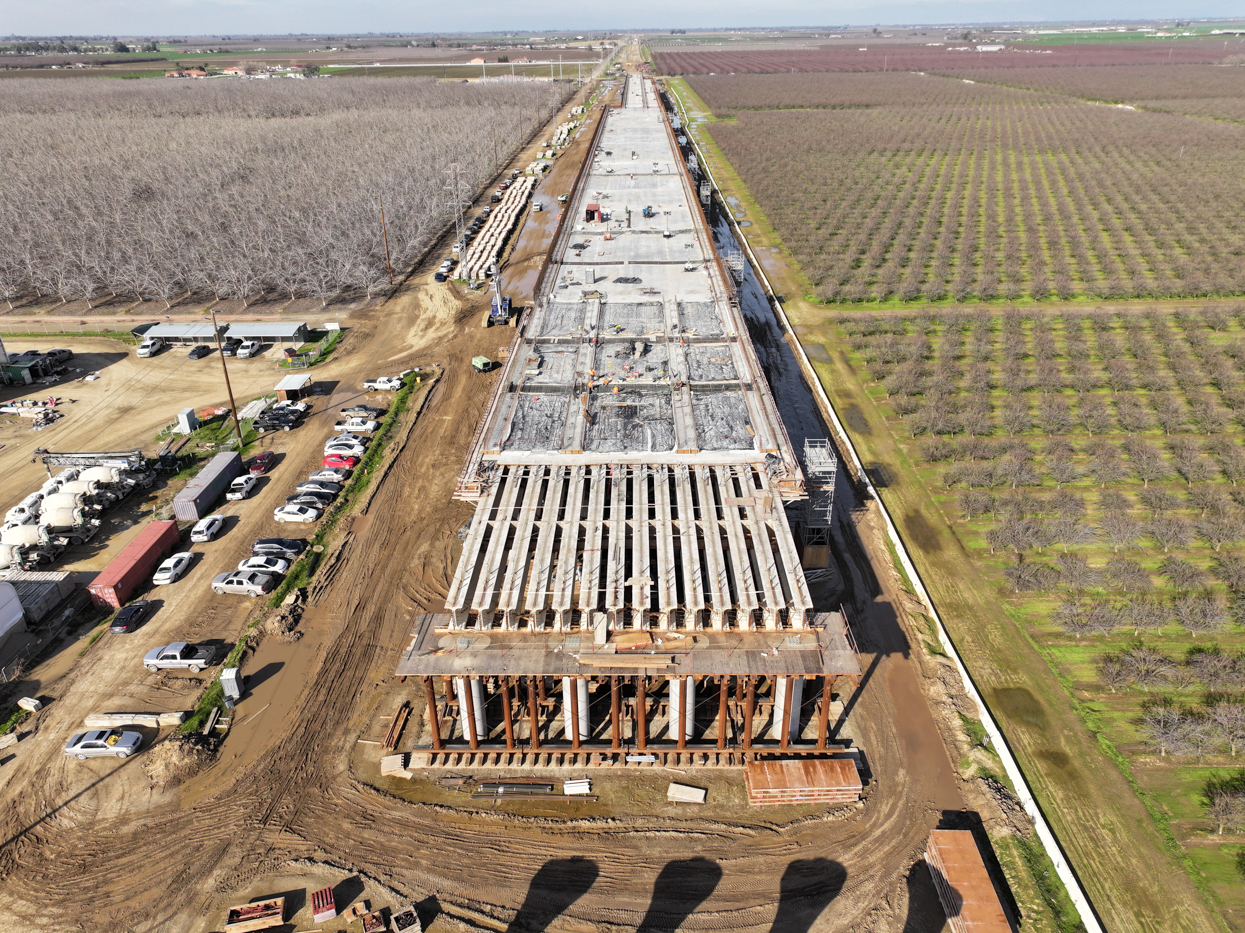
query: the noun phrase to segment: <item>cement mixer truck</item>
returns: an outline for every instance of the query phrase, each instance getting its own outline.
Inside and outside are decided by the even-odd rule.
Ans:
[[[46,508],[40,518],[39,528],[44,529],[48,534],[50,545],[60,545],[60,551],[69,546],[76,546],[90,540],[100,529],[102,522],[91,509],[58,507],[50,509]]]
[[[0,572],[13,568],[32,570],[39,566],[51,563],[69,546],[69,538],[54,535],[44,525],[25,525],[4,530],[0,535]]]

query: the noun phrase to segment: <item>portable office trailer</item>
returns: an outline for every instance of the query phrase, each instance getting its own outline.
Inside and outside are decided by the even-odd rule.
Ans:
[[[177,519],[183,521],[196,521],[205,515],[224,492],[231,481],[242,473],[242,459],[236,451],[216,454],[173,500],[174,513]]]
[[[87,588],[93,602],[97,607],[119,609],[155,570],[163,559],[174,551],[180,539],[180,533],[176,521],[152,521],[104,568]]]

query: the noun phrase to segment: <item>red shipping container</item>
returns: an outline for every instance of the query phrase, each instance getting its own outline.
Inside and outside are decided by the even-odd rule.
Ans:
[[[87,588],[95,605],[102,608],[107,607],[119,609],[146,578],[150,577],[165,557],[174,552],[180,539],[177,521],[153,521],[102,570]]]

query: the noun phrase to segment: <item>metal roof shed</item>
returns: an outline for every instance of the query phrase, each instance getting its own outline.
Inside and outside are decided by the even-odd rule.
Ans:
[[[233,323],[228,326],[227,336],[233,338],[258,340],[262,343],[289,343],[300,345],[307,342],[309,333],[306,322],[275,322],[259,322]]]
[[[312,376],[304,374],[284,376],[275,387],[276,394],[279,400],[298,400],[306,394],[310,394],[309,390],[312,383]]]
[[[147,330],[144,336],[149,337],[158,337],[171,344],[214,344],[216,340],[216,334],[211,323],[175,323],[169,322],[159,324]]]

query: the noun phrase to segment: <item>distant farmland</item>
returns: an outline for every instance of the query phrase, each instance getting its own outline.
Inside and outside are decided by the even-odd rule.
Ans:
[[[243,80],[43,81],[17,79],[0,83],[0,160],[6,176],[0,210],[0,299],[175,300],[190,295],[245,301],[259,296],[328,298],[343,293],[370,293],[388,280],[377,203],[383,196],[393,265],[400,269],[413,262],[441,231],[449,215],[443,170],[454,161],[472,188],[481,184],[564,101],[569,85],[540,82],[441,85],[431,78],[403,81],[364,78],[346,81]]]
[[[711,124],[710,132],[789,247],[819,298],[828,301],[938,301],[1217,296],[1245,294],[1245,125],[1091,104],[1075,98],[928,74],[694,76],[689,83],[711,110],[736,118]],[[1188,69],[1171,67],[1172,83],[1190,81]],[[1145,93],[1160,96],[1163,82],[1152,79]],[[990,79],[1004,82],[1012,72],[997,70]],[[1029,80],[1042,69],[1025,69]]]
[[[654,54],[655,63],[664,74],[738,74],[894,71],[926,71],[965,68],[1006,69],[1034,67],[1059,68],[1075,65],[1111,66],[1152,64],[1215,63],[1245,50],[1239,40],[1232,40],[1227,49],[1221,40],[1183,40],[1172,43],[1157,39],[1120,44],[1019,46],[1004,52],[978,53],[973,42],[921,46],[904,44],[870,44],[863,37],[860,46],[828,45],[819,49],[794,49],[674,51],[657,50]]]

